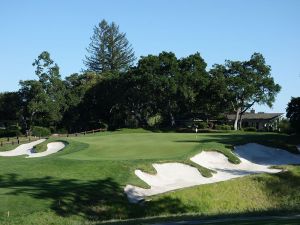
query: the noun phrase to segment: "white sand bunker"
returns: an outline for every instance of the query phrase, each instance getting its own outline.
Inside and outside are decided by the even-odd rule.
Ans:
[[[213,183],[227,180],[251,174],[264,173],[277,173],[282,170],[268,168],[273,165],[294,164],[300,164],[300,155],[295,155],[284,150],[272,148],[257,144],[251,143],[240,146],[236,146],[235,151],[236,155],[240,158],[241,162],[240,164],[233,164],[228,161],[227,157],[220,153],[211,151],[203,151],[190,159],[201,166],[217,171],[209,178],[203,177],[196,168],[180,163],[174,163],[152,164],[158,173],[155,175],[148,174],[138,170],[134,173],[141,179],[151,186],[150,190],[130,185],[127,185],[124,189],[130,202],[136,203],[142,200],[147,196],[151,196],[173,190],[197,185]]]
[[[50,155],[55,153],[59,151],[65,147],[65,144],[62,142],[52,142],[47,144],[47,150],[43,152],[35,153],[32,151],[31,152],[27,158],[40,157],[42,157]]]
[[[47,150],[43,152],[37,153],[34,152],[34,146],[35,146],[47,140],[45,139],[41,139],[36,141],[35,141],[25,144],[19,145],[16,149],[8,151],[2,152],[0,152],[0,156],[7,156],[5,157],[13,156],[28,155],[27,158],[36,157],[41,157],[49,155],[55,153],[59,151],[65,147],[65,144],[62,142],[52,142],[47,144]]]
[[[33,148],[35,146],[47,140],[45,139],[41,139],[36,141],[35,141],[25,144],[20,145],[16,148],[13,150],[8,151],[0,152],[0,156],[15,156],[26,155],[30,155]]]

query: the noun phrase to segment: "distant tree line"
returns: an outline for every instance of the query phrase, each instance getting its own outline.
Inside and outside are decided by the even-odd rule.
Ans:
[[[29,130],[34,126],[50,127],[53,131],[63,130],[67,132],[73,132],[102,127],[113,129],[124,127],[178,127],[177,121],[195,118],[205,120],[221,118],[227,113],[236,113],[235,130],[240,128],[239,122],[246,111],[256,103],[272,106],[276,96],[281,87],[275,83],[271,75],[271,68],[267,65],[263,56],[255,52],[248,61],[226,61],[224,65],[214,65],[209,71],[205,61],[198,52],[182,58],[177,58],[173,52],[162,52],[157,55],[142,56],[136,63],[133,49],[126,37],[125,33],[120,32],[118,26],[114,23],[109,24],[104,19],[94,29],[84,62],[87,68],[83,72],[71,74],[63,79],[60,74],[59,66],[53,61],[47,51],[42,52],[34,62],[35,72],[37,79],[20,81],[20,89],[16,92],[9,92],[0,94],[0,121],[17,121],[23,131]]]

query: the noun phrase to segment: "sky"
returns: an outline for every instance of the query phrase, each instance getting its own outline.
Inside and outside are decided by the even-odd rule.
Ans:
[[[163,51],[172,51],[180,58],[199,52],[208,65],[207,70],[214,64],[223,64],[226,59],[233,60],[248,60],[254,52],[262,53],[266,60],[267,64],[271,66],[273,79],[283,87],[272,108],[256,105],[256,111],[273,112],[285,112],[286,107],[292,96],[296,97],[300,95],[300,0],[294,0],[147,0],[112,0],[108,1],[96,0],[26,0],[0,0],[0,92],[18,90],[19,80],[36,79],[32,63],[42,51],[48,51],[61,70],[62,77],[81,71],[84,67],[83,60],[93,32],[93,27],[103,19],[109,22],[113,21],[120,26],[120,31],[125,32],[128,40],[132,44],[137,58],[150,54],[158,54]]]

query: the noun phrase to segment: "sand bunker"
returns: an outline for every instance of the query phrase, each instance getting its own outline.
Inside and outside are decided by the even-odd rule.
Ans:
[[[196,168],[180,163],[174,163],[152,164],[158,173],[155,175],[147,174],[137,169],[134,173],[141,179],[151,186],[150,190],[130,185],[127,185],[124,189],[130,202],[136,203],[144,199],[145,197],[162,193],[173,190],[197,185],[213,183],[227,180],[251,174],[264,173],[277,173],[282,170],[269,168],[270,166],[288,164],[300,164],[300,155],[292,154],[284,150],[272,148],[253,143],[239,146],[235,147],[235,154],[240,158],[241,162],[240,164],[233,164],[228,161],[227,157],[220,153],[211,151],[204,151],[191,158],[192,161],[202,166],[210,169],[216,171],[211,178],[204,178]]]
[[[27,158],[39,157],[43,157],[48,155],[53,154],[59,151],[65,147],[65,144],[62,142],[52,142],[47,144],[47,150],[43,152],[37,153],[32,152]]]
[[[37,145],[47,140],[45,139],[42,139],[35,141],[25,144],[20,145],[16,148],[13,150],[8,151],[0,152],[0,156],[15,156],[26,155],[30,155],[31,153],[32,148]]]
[[[40,157],[42,157],[55,153],[59,151],[65,147],[65,144],[62,142],[52,142],[47,144],[47,150],[43,152],[37,153],[34,152],[34,146],[35,146],[47,140],[45,139],[41,139],[36,141],[35,141],[25,144],[20,145],[15,149],[10,151],[0,152],[0,156],[12,156],[29,155],[25,158]]]

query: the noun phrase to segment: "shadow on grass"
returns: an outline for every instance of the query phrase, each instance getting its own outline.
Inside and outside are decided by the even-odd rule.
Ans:
[[[0,188],[7,188],[11,191],[6,194],[9,195],[27,195],[36,199],[50,201],[50,207],[57,215],[65,217],[76,215],[91,220],[123,219],[141,217],[152,215],[179,213],[186,213],[190,211],[191,207],[182,204],[180,200],[167,197],[151,202],[147,202],[141,205],[131,204],[128,201],[121,186],[111,178],[99,180],[83,181],[72,179],[57,179],[52,177],[34,178],[30,178],[28,179],[19,177],[17,174],[8,174],[0,176]],[[34,203],[28,202],[29,208]]]

